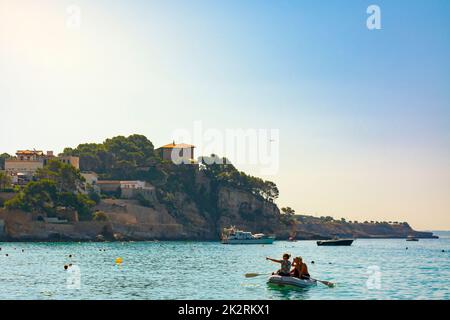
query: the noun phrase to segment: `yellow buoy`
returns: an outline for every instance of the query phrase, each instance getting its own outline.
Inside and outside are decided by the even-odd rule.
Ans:
[[[119,257],[115,259],[115,263],[117,264],[121,264],[123,261],[124,260],[120,257]]]

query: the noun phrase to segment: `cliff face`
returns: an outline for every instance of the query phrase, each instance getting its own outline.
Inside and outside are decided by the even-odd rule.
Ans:
[[[264,200],[255,196],[250,193],[230,188],[220,188],[218,196],[218,209],[220,213],[220,217],[218,223],[220,229],[234,225],[239,228],[256,233],[260,233],[275,234],[279,237],[286,238],[288,235],[288,231],[285,225],[280,222],[280,212],[278,207],[273,203]]]
[[[247,192],[229,188],[220,188],[217,195],[217,213],[203,212],[185,193],[176,193],[174,204],[177,213],[170,212],[169,208],[158,202],[154,203],[152,208],[140,206],[136,201],[128,200],[104,200],[95,208],[106,213],[112,225],[113,232],[126,239],[143,240],[153,239],[166,240],[219,240],[222,228],[234,225],[247,231],[276,234],[287,239],[288,234],[285,226],[279,222],[279,209],[275,204],[265,201]]]
[[[134,200],[119,200],[107,199],[100,202],[94,209],[104,212],[108,218],[108,221],[100,222],[75,222],[64,224],[55,224],[36,221],[32,214],[19,211],[0,211],[0,220],[5,220],[5,234],[7,239],[16,241],[37,240],[43,241],[50,240],[96,240],[100,239],[137,240],[219,240],[222,229],[234,225],[245,230],[255,232],[274,233],[282,237],[288,237],[284,226],[279,221],[279,208],[274,204],[263,200],[250,193],[230,188],[220,188],[215,198],[217,202],[212,213],[201,209],[186,193],[176,193],[171,208],[164,204],[156,201],[149,207],[144,207]]]
[[[280,211],[276,205],[250,193],[232,188],[222,187],[217,190],[214,212],[209,212],[199,207],[186,193],[176,193],[173,203],[175,210],[157,201],[150,207],[141,206],[138,201],[130,200],[114,200],[110,199],[102,200],[95,209],[104,212],[109,219],[105,221],[74,222],[65,224],[55,224],[36,221],[32,214],[19,211],[7,211],[0,209],[0,222],[4,226],[0,233],[1,240],[20,241],[73,241],[125,240],[219,240],[222,228],[234,225],[239,228],[256,233],[275,234],[279,240],[286,239],[295,229],[296,239],[329,239],[335,237],[368,238],[404,238],[408,236],[414,236],[420,238],[432,238],[432,233],[414,231],[408,224],[387,224],[349,223],[337,221],[323,221],[316,217],[296,216],[296,225],[285,224],[280,221]]]
[[[150,208],[138,205],[137,201],[129,200],[116,200],[108,199],[101,202],[95,209],[105,212],[111,224],[112,232],[113,236],[118,239],[137,240],[152,240],[156,239],[165,240],[170,240],[181,239],[185,237],[183,226],[167,213],[167,210],[163,207]]]
[[[111,228],[109,222],[79,222],[67,224],[52,224],[33,220],[31,213],[19,211],[10,211],[0,210],[0,220],[3,220],[5,225],[4,235],[2,240],[17,241],[70,241],[74,240],[81,241],[95,240],[98,235],[109,233]]]

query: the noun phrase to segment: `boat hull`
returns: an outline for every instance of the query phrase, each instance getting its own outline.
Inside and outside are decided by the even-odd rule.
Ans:
[[[302,288],[306,288],[314,286],[316,286],[318,281],[309,279],[310,280],[301,279],[293,277],[288,277],[276,275],[272,275],[268,280],[268,283],[283,286],[292,286]]]
[[[317,245],[320,246],[351,246],[354,240],[352,239],[344,239],[340,240],[333,240],[317,241]]]
[[[272,244],[275,240],[275,238],[264,238],[262,239],[248,239],[244,240],[230,239],[226,239],[222,240],[222,243],[225,244]]]

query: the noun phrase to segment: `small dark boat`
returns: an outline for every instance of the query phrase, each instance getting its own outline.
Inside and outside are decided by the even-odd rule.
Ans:
[[[333,240],[327,240],[317,241],[317,245],[320,246],[351,246],[354,240],[352,239],[337,239]]]

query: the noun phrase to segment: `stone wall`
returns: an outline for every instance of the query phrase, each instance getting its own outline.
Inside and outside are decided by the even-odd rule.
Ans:
[[[101,202],[95,209],[104,212],[108,217],[112,225],[112,231],[127,239],[140,240],[148,240],[159,239],[174,240],[188,238],[183,226],[179,223],[169,214],[164,206],[157,204],[152,208],[140,206],[138,202],[133,200],[116,200],[108,199]]]
[[[0,240],[4,240],[6,238],[5,221],[2,219],[0,219]]]
[[[155,190],[154,188],[122,188],[121,191],[121,198],[126,199],[135,199],[139,196],[141,196],[145,199],[153,203],[154,202],[156,201]]]

